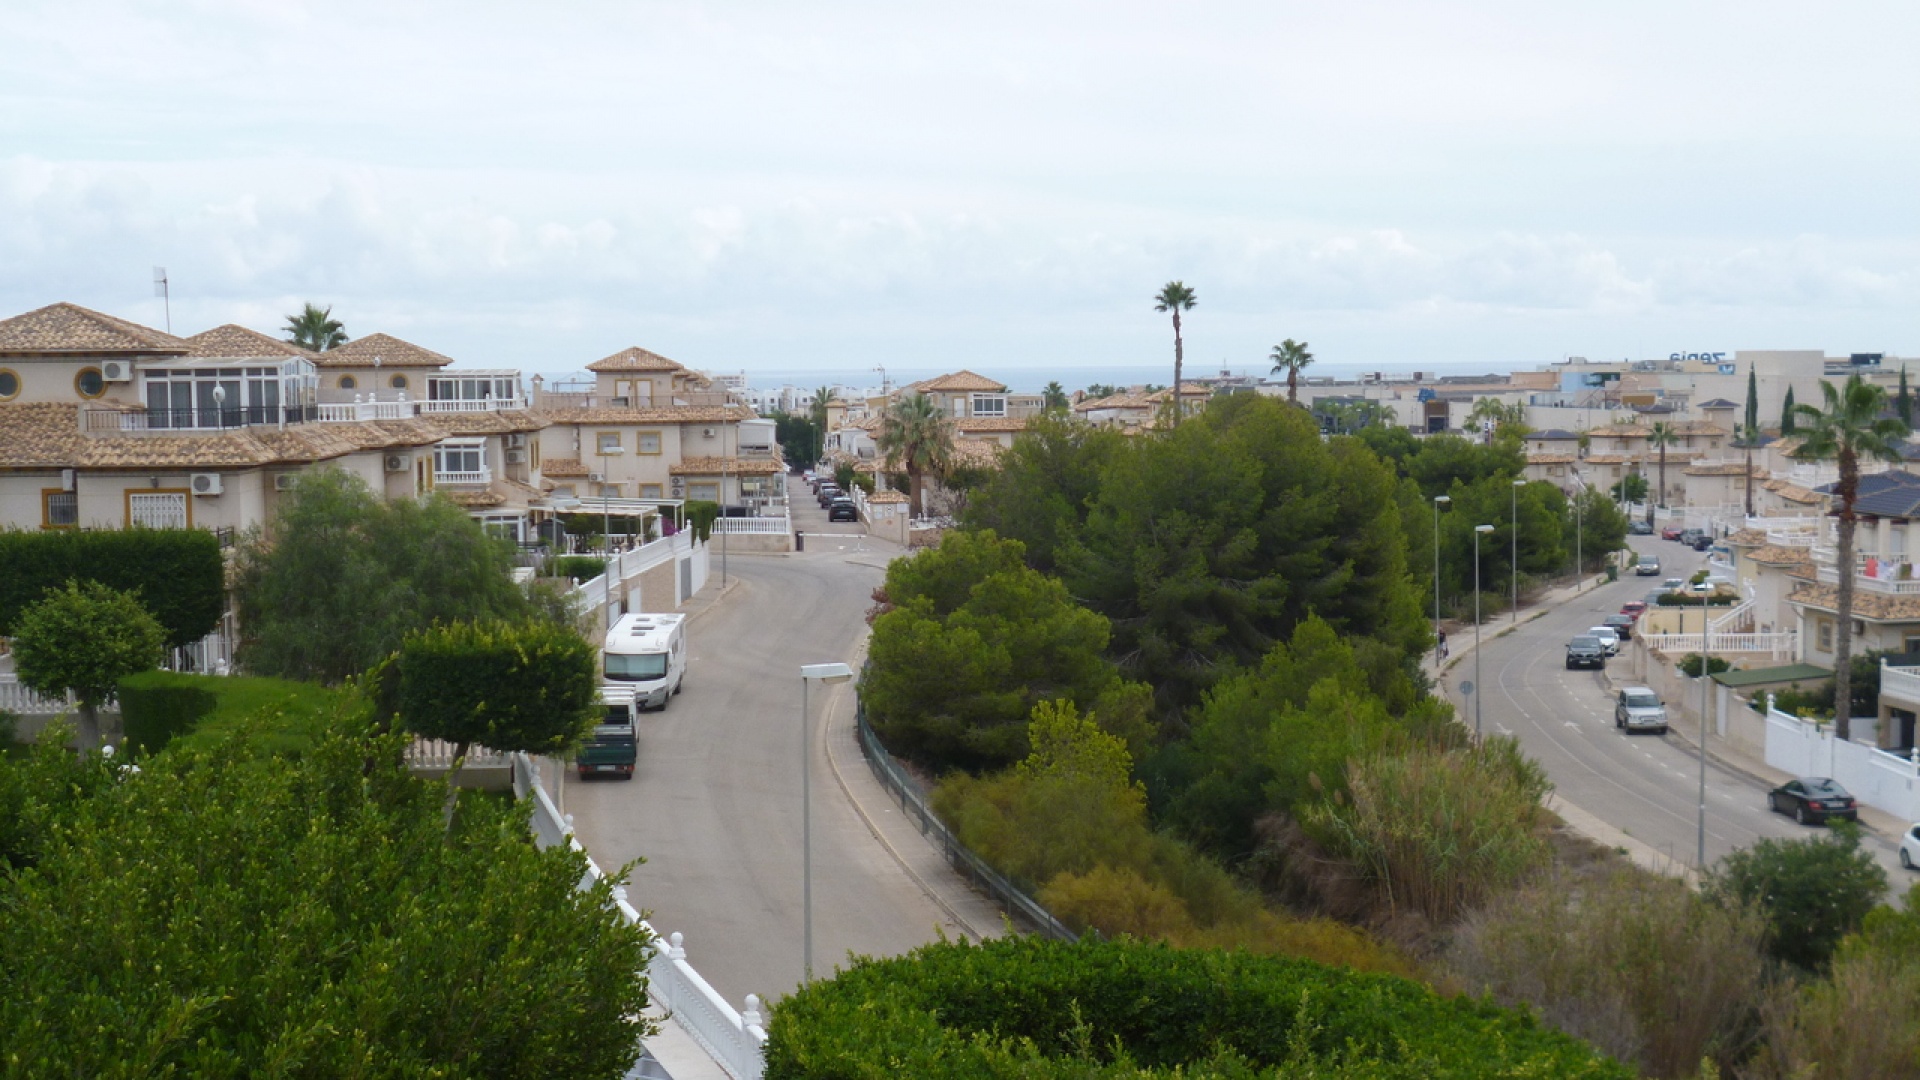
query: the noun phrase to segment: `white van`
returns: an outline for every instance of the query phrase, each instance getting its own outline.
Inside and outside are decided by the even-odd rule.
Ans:
[[[671,695],[680,692],[686,664],[684,615],[634,613],[621,616],[607,633],[603,649],[603,682],[631,689],[635,705],[643,709],[665,709]]]

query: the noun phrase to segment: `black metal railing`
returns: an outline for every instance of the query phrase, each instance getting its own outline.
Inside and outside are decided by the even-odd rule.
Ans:
[[[912,816],[923,836],[940,849],[947,863],[997,902],[1007,912],[1047,937],[1064,941],[1078,941],[1080,936],[1012,881],[963,844],[930,810],[920,787],[883,746],[865,716],[863,703],[856,705],[856,725],[861,748],[876,778],[898,798],[903,813]]]
[[[244,427],[312,422],[318,419],[318,406],[276,406],[254,405],[214,409],[189,407],[175,408],[149,407],[146,411],[146,429],[151,430],[195,430],[240,428]]]

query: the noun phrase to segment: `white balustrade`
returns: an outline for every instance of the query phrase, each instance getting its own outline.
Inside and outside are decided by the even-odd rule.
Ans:
[[[1715,630],[1711,635],[1711,653],[1716,656],[1732,653],[1765,653],[1777,660],[1797,659],[1799,655],[1799,635],[1797,631],[1761,633],[1725,633]],[[1647,647],[1671,657],[1702,651],[1702,634],[1696,632],[1643,634],[1641,639]]]
[[[1881,695],[1897,697],[1908,704],[1904,707],[1914,710],[1920,710],[1920,668],[1886,666],[1883,661],[1881,673]]]
[[[17,676],[10,674],[0,674],[0,710],[20,715],[54,715],[66,712],[77,706],[72,694],[59,698],[51,698],[38,694],[19,682]]]
[[[434,482],[436,486],[444,485],[451,486],[485,486],[491,482],[491,470],[483,469],[476,471],[435,471]]]

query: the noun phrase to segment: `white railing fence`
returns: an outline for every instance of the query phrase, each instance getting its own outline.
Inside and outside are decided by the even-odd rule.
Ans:
[[[418,769],[452,769],[458,745],[450,741],[421,738],[417,737],[404,753],[408,767]],[[510,756],[479,745],[471,745],[468,751],[463,768],[503,768],[511,764]]]
[[[317,406],[319,420],[325,422],[344,422],[409,419],[416,415],[414,404],[403,400],[395,402],[373,401],[347,403],[321,404]]]
[[[1772,706],[1770,695],[1766,735],[1766,761],[1769,766],[1796,776],[1827,776],[1836,780],[1860,801],[1909,822],[1920,816],[1920,766],[1912,759],[1854,742],[1842,742],[1835,737],[1829,723],[1792,717]],[[1854,719],[1856,730],[1875,721],[1871,717]]]
[[[784,517],[773,517],[716,518],[714,522],[714,532],[735,535],[782,535],[790,531],[789,521]]]
[[[1920,668],[1888,666],[1883,659],[1881,670],[1881,694],[1891,694],[1911,703],[1920,704]]]
[[[615,887],[615,904],[622,917],[645,928],[654,939],[655,948],[647,967],[649,997],[698,1044],[735,1080],[758,1080],[763,1075],[766,1034],[758,996],[747,995],[742,1011],[733,1009],[687,961],[682,934],[675,932],[663,940],[627,900],[625,887]],[[536,763],[525,754],[513,754],[515,797],[533,799],[531,826],[539,848],[565,843],[585,854],[574,835],[571,818],[561,816],[540,782]],[[589,855],[581,887],[588,888],[605,876]]]
[[[1796,659],[1799,655],[1799,635],[1797,631],[1762,633],[1724,633],[1716,629],[1711,634],[1711,654],[1719,656],[1729,653],[1767,654],[1774,660]],[[1671,657],[1702,652],[1702,636],[1699,632],[1643,634],[1642,639],[1647,647]]]
[[[36,716],[55,715],[69,711],[77,707],[77,702],[71,693],[59,698],[49,698],[36,693],[19,682],[16,674],[0,674],[0,710],[23,716]]]

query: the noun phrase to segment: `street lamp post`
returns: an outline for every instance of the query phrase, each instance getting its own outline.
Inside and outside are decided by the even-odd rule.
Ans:
[[[1480,541],[1481,535],[1493,532],[1495,527],[1490,524],[1475,525],[1474,534],[1475,647],[1474,651],[1475,673],[1474,709],[1476,738],[1480,737],[1482,724],[1481,713],[1481,702],[1484,696],[1484,688],[1481,676],[1480,626],[1481,620]]]
[[[1573,502],[1576,513],[1576,594],[1583,579],[1584,570],[1582,545],[1583,537],[1582,506],[1578,491]]]
[[[847,682],[852,676],[851,668],[845,662],[802,665],[800,671],[803,683],[801,737],[802,814],[803,822],[803,960],[804,984],[812,981],[812,935],[810,789],[810,714],[808,702],[808,692],[813,681],[829,685]]]
[[[1434,497],[1434,553],[1433,566],[1434,592],[1434,628],[1436,636],[1436,664],[1445,659],[1440,650],[1440,610],[1441,598],[1439,548],[1439,523],[1440,511],[1443,504],[1450,504],[1451,500],[1449,495],[1439,495]]]
[[[1511,591],[1512,622],[1517,625],[1518,604],[1517,599],[1517,493],[1526,483],[1525,479],[1516,478],[1512,483],[1510,502],[1512,506],[1511,513],[1512,520],[1510,568],[1512,582]]]
[[[1706,768],[1707,757],[1706,744],[1708,734],[1708,705],[1711,679],[1710,618],[1708,604],[1712,591],[1710,584],[1704,580],[1695,586],[1701,591],[1702,614],[1701,684],[1702,688],[1699,748],[1699,774],[1696,867],[1704,872],[1705,866]]]

